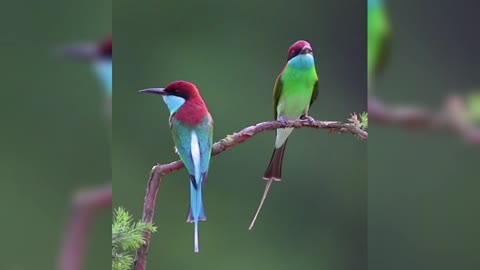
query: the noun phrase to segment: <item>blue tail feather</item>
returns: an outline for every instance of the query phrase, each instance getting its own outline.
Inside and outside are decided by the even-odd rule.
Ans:
[[[192,209],[190,205],[189,208],[187,219],[188,224],[189,223],[193,223],[195,219],[194,218],[193,214],[192,213]],[[200,214],[198,220],[201,221],[206,221],[207,219],[203,206],[202,206]]]
[[[197,185],[197,189],[190,181],[190,207],[187,222],[194,223],[194,252],[199,252],[199,244],[198,237],[199,233],[198,226],[199,221],[203,221],[206,220],[206,217],[203,205],[202,196],[202,184]]]
[[[190,183],[190,203],[188,215],[187,220],[188,223],[193,223],[196,219],[200,221],[204,221],[206,220],[206,216],[203,204],[202,195],[202,186],[201,184],[197,186],[197,188],[194,187],[192,183]]]

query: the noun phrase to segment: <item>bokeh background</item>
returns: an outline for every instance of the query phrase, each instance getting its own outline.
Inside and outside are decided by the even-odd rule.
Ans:
[[[368,146],[368,160],[369,262],[370,269],[479,269],[478,242],[480,235],[479,195],[479,148],[467,144],[459,137],[442,133],[422,132],[411,132],[395,127],[380,127],[370,122],[370,138]],[[480,39],[478,28],[480,22],[478,1],[448,1],[408,0],[396,1],[386,1],[392,30],[392,56],[383,76],[378,82],[375,94],[388,104],[403,104],[418,105],[426,108],[441,109],[448,95],[453,92],[461,94],[467,93],[480,86],[479,74],[480,66]]]
[[[367,110],[366,51],[366,1],[260,1],[248,0],[239,2],[211,1],[206,2],[184,1],[143,1],[133,4],[129,1],[119,0],[113,6],[116,45],[114,53],[113,146],[112,152],[114,207],[123,206],[133,214],[136,220],[140,220],[147,179],[154,163],[165,163],[178,159],[174,152],[168,122],[168,111],[160,97],[137,94],[138,89],[164,86],[173,80],[184,79],[197,84],[215,120],[214,141],[257,122],[273,119],[272,90],[275,79],[285,62],[288,47],[298,39],[307,39],[312,43],[320,80],[320,96],[311,109],[311,115],[318,119],[344,121],[354,112],[360,113]],[[302,129],[293,132],[286,151],[284,163],[284,181],[274,184],[254,230],[248,232],[248,226],[256,209],[265,185],[261,178],[270,158],[274,140],[274,132],[261,134],[241,145],[212,159],[208,182],[204,196],[208,220],[200,224],[200,255],[193,254],[193,226],[185,222],[188,204],[188,179],[184,170],[165,177],[158,195],[155,216],[158,232],[153,235],[148,260],[148,269],[277,269],[367,269],[367,239],[367,144],[350,135],[330,135],[324,131]]]
[[[2,220],[1,230],[0,269],[56,269],[57,258],[69,212],[71,195],[76,189],[108,182],[111,176],[109,125],[104,113],[102,91],[90,67],[86,64],[69,62],[53,55],[53,51],[57,46],[76,41],[96,41],[111,31],[112,21],[112,1],[65,1],[53,0],[48,2],[34,1],[12,1],[2,4],[0,11],[0,27],[2,34],[0,45],[1,72],[0,89],[0,121],[1,125],[0,156],[0,205]],[[110,269],[109,250],[111,246],[111,212],[106,210],[94,223],[89,240],[85,269]]]

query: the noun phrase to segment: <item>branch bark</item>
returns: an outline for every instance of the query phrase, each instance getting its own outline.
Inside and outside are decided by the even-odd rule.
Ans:
[[[327,130],[331,133],[350,133],[358,137],[363,140],[368,140],[368,133],[360,128],[355,123],[345,123],[333,121],[318,121],[311,123],[306,120],[297,120],[293,121],[288,121],[285,125],[277,121],[263,122],[247,127],[236,133],[227,136],[214,144],[212,148],[212,156],[217,155],[242,143],[259,133],[274,130],[280,128],[302,128],[306,127],[318,129],[323,129]],[[170,163],[161,165],[157,164],[151,170],[147,185],[146,193],[144,201],[142,221],[146,223],[153,223],[155,204],[158,190],[161,182],[164,176],[175,171],[182,169],[185,165],[179,160]],[[144,232],[144,238],[145,242],[138,250],[135,258],[134,265],[135,270],[146,270],[146,261],[151,240],[151,234],[148,232]]]
[[[63,246],[61,250],[60,258],[58,266],[60,270],[78,270],[82,269],[87,237],[92,222],[97,211],[111,208],[112,204],[112,187],[110,183],[109,185],[77,192],[73,198],[71,216],[65,233]]]
[[[385,125],[399,126],[414,129],[432,130],[456,134],[462,138],[468,143],[480,146],[480,127],[477,127],[469,121],[463,100],[460,96],[453,95],[447,98],[445,105],[441,110],[435,111],[419,107],[408,105],[397,105],[395,106],[387,105],[375,97],[369,97],[368,106],[368,114],[370,122]]]

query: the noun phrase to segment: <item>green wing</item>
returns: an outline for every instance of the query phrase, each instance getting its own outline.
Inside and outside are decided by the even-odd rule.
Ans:
[[[209,113],[199,126],[195,128],[199,142],[200,150],[200,170],[202,174],[202,183],[205,184],[209,167],[210,157],[211,159],[211,153],[213,142],[213,120]]]
[[[313,104],[313,102],[317,99],[319,91],[318,79],[317,79],[314,85],[314,86],[310,102],[309,107]]]
[[[176,147],[179,155],[187,170],[189,174],[193,176],[195,174],[195,170],[193,160],[191,156],[191,135],[192,130],[178,121],[175,117],[170,117],[170,125],[172,133],[173,140]]]
[[[277,120],[277,106],[283,89],[283,85],[282,78],[283,70],[277,77],[276,81],[275,82],[273,94],[273,104],[274,116],[274,120]]]

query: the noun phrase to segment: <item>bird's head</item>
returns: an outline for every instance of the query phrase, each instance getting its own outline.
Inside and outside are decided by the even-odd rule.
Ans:
[[[112,86],[112,36],[110,35],[99,42],[95,43],[74,43],[60,48],[59,51],[62,56],[69,59],[91,63],[98,78],[103,85],[104,91],[107,96],[111,96]]]
[[[164,88],[149,88],[141,90],[138,92],[156,94],[164,96],[175,96],[186,100],[199,97],[199,92],[195,84],[187,81],[183,81],[174,81],[169,84]]]
[[[297,56],[302,55],[313,55],[313,51],[311,46],[310,43],[304,40],[300,40],[291,45],[288,51],[288,55],[287,60],[288,61]]]
[[[76,60],[91,61],[108,60],[112,60],[112,36],[110,35],[97,43],[74,43],[60,48],[60,53],[66,58]]]
[[[314,62],[313,51],[311,45],[306,40],[300,40],[291,45],[288,51],[287,65],[296,69],[309,69],[314,67]]]
[[[167,105],[171,113],[175,113],[186,101],[192,100],[196,100],[202,103],[204,103],[195,84],[187,81],[174,81],[169,84],[164,88],[149,88],[138,91],[144,93],[149,93],[161,95],[163,96],[164,101]]]

